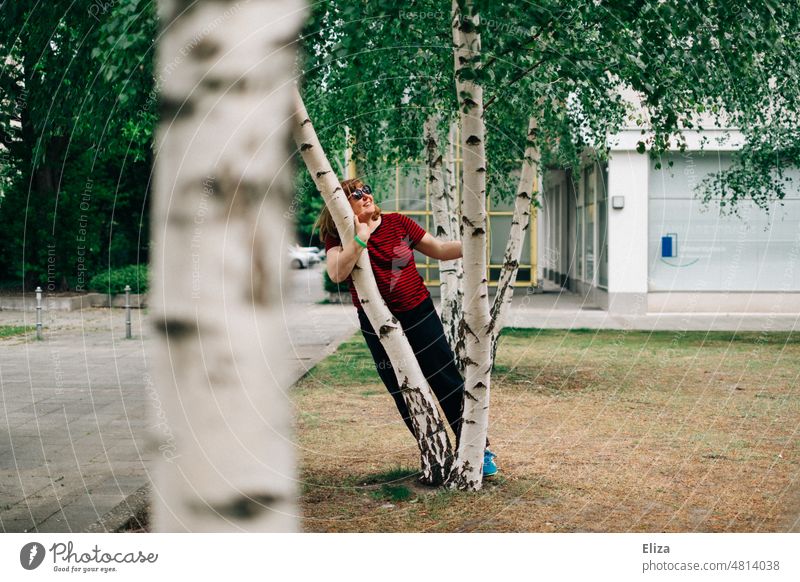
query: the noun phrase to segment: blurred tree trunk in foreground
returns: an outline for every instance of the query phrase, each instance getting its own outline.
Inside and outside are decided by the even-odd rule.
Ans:
[[[159,44],[158,69],[163,78],[153,221],[154,250],[153,255],[152,320],[157,336],[153,360],[159,420],[154,436],[161,455],[156,456],[154,491],[154,531],[295,531],[299,529],[296,505],[296,469],[291,435],[292,415],[285,392],[287,384],[280,283],[287,224],[284,218],[292,193],[290,120],[292,113],[292,86],[290,77],[296,62],[295,40],[306,16],[303,0],[228,2],[201,0],[190,5],[176,0],[160,1],[163,34]]]

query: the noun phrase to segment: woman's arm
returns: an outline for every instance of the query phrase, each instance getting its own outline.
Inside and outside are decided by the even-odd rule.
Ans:
[[[326,269],[331,279],[334,283],[340,283],[346,280],[352,271],[361,253],[364,249],[354,240],[342,247],[333,247],[327,252],[326,259]]]
[[[440,260],[454,260],[462,257],[462,245],[461,241],[441,241],[433,237],[430,233],[426,233],[420,241],[416,244],[415,249],[432,258]]]
[[[346,280],[351,273],[364,248],[353,239],[339,247],[332,247],[326,254],[326,269],[331,279],[334,283],[340,283]],[[368,240],[371,233],[368,225],[364,223],[359,222],[357,216],[355,219],[356,233],[365,244]]]

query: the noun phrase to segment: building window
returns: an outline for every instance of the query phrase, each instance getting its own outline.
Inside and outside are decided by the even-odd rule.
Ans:
[[[593,165],[584,168],[583,184],[584,196],[584,230],[585,266],[584,281],[591,284],[594,284],[595,268],[595,186],[594,180],[595,174]]]
[[[597,197],[598,223],[598,238],[600,251],[599,256],[599,270],[598,283],[601,288],[607,289],[608,285],[608,218],[608,165],[606,163],[602,165],[602,171],[598,172]]]

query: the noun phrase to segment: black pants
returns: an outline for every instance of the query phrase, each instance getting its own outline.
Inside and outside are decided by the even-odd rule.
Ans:
[[[464,381],[455,363],[453,353],[447,341],[440,318],[434,308],[432,301],[430,296],[418,306],[409,311],[393,313],[399,321],[419,362],[422,371],[437,398],[446,418],[456,437],[456,448],[460,437],[464,390]],[[362,332],[375,362],[377,371],[393,398],[399,411],[409,430],[414,434],[409,412],[398,386],[397,380],[391,362],[388,357],[363,310],[357,309]]]

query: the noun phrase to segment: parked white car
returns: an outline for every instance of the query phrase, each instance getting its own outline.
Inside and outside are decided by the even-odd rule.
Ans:
[[[315,246],[310,247],[296,247],[302,251],[308,252],[314,256],[312,263],[313,264],[317,262],[321,262],[325,257],[325,250]]]
[[[318,247],[300,247],[296,245],[289,245],[289,259],[291,267],[297,269],[305,269],[321,261],[319,254],[320,250]]]

